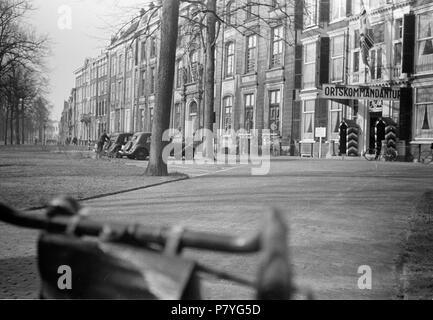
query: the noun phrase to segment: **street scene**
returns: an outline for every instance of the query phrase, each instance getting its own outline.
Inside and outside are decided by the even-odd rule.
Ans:
[[[129,0],[99,2],[85,1],[0,0],[0,300],[72,299],[197,300],[433,300],[433,74],[433,1],[309,0],[254,1],[248,0],[159,1]]]

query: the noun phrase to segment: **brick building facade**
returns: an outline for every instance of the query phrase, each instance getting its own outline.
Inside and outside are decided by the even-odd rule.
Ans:
[[[358,156],[376,144],[379,138],[377,124],[382,122],[396,127],[396,146],[400,155],[416,157],[418,152],[433,142],[433,104],[431,100],[433,67],[432,30],[433,5],[431,0],[364,0],[375,43],[368,54],[369,68],[364,64],[360,44],[360,26],[361,0],[263,1],[263,5],[257,8],[249,0],[235,1],[222,0],[218,2],[220,16],[224,18],[216,43],[215,108],[215,130],[234,130],[269,129],[282,143],[282,149],[293,154],[318,155],[319,148],[315,128],[326,128],[326,136],[323,141],[323,157],[344,154]],[[143,11],[139,20],[131,24],[113,38],[105,53],[97,59],[89,59],[76,73],[76,87],[73,101],[79,123],[76,130],[80,137],[96,139],[103,129],[110,133],[151,131],[155,101],[159,40],[158,15],[148,15]],[[194,39],[194,34],[181,25],[177,51],[175,84],[170,127],[186,132],[204,127],[204,84],[205,54],[201,41]],[[323,85],[366,87],[398,88],[402,94],[399,100],[366,100],[358,99],[334,100],[323,97]],[[345,134],[348,127],[356,127],[356,145],[350,145]],[[189,16],[194,13],[194,5],[184,3],[181,7],[181,16]],[[107,70],[100,74],[95,70]],[[95,71],[98,79],[91,76]]]

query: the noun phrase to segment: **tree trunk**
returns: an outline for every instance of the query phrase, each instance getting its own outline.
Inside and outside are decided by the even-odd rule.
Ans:
[[[161,41],[159,56],[159,65],[156,98],[156,104],[154,112],[150,158],[149,164],[145,175],[152,176],[168,176],[167,164],[162,157],[163,150],[167,143],[162,141],[163,133],[170,128],[170,120],[174,81],[176,52],[176,46],[178,34],[179,6],[179,0],[162,0]]]
[[[206,52],[206,71],[205,82],[206,80],[205,89],[205,116],[204,114],[205,129],[209,132],[213,132],[214,118],[214,107],[215,85],[215,56],[216,34],[216,25],[217,21],[216,12],[217,7],[216,0],[207,0],[207,29]],[[206,150],[210,150],[213,148],[212,137],[206,138]],[[208,156],[212,153],[205,152]]]
[[[22,100],[21,109],[21,142],[23,146],[25,143],[25,106],[24,99]]]
[[[9,109],[9,105],[7,101],[6,108],[5,123],[4,140],[4,144],[6,145],[9,143],[7,142],[8,136],[8,127]]]
[[[19,104],[19,100],[17,100],[15,104],[15,124],[16,122],[15,131],[15,136],[16,144],[19,145],[21,144],[20,135],[20,119]]]
[[[41,121],[39,121],[38,126],[38,131],[39,139],[38,139],[40,144],[42,145],[43,143],[42,144],[43,140],[43,122]]]
[[[13,141],[14,124],[13,122],[14,118],[14,104],[13,101],[10,105],[10,137],[10,143],[12,146],[14,142]]]

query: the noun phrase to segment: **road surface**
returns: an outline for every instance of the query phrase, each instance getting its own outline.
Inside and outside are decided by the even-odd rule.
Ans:
[[[238,235],[250,235],[260,228],[264,214],[271,207],[281,208],[290,226],[290,242],[292,261],[297,282],[304,287],[311,288],[318,299],[397,299],[400,275],[396,267],[408,230],[408,219],[414,203],[419,196],[428,189],[432,189],[433,167],[417,164],[324,160],[320,161],[281,158],[273,161],[270,174],[265,176],[251,176],[251,168],[247,166],[232,167],[226,166],[178,166],[172,170],[190,174],[192,179],[173,183],[153,188],[85,202],[90,207],[94,219],[153,225],[168,225],[185,226],[189,229]],[[37,286],[34,263],[36,234],[0,224],[0,298],[26,298]],[[241,257],[190,251],[186,253],[187,257],[198,258],[202,263],[253,278],[257,271],[257,256]],[[252,298],[251,292],[222,281],[211,280],[205,284],[205,298],[235,299]],[[365,265],[371,267],[373,274],[372,290],[359,290],[358,285],[358,268]],[[134,163],[142,167],[146,163]]]

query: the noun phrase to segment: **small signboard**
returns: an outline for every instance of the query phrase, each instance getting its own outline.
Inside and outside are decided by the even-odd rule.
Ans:
[[[327,128],[325,127],[318,127],[317,129],[316,127],[315,134],[316,138],[326,138]]]

